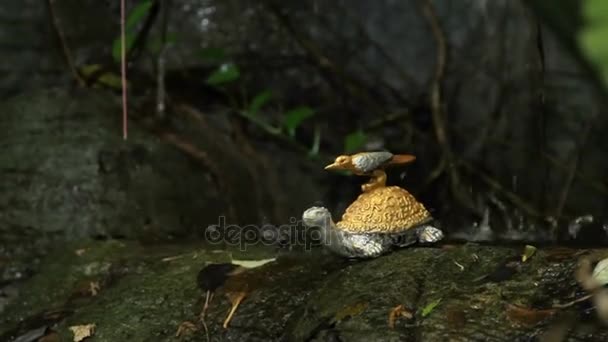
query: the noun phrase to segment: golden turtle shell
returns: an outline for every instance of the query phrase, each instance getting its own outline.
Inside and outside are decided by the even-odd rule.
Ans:
[[[346,210],[341,220],[336,225],[338,229],[353,233],[399,233],[416,226],[423,222],[431,219],[431,215],[423,205],[414,198],[414,196],[404,189],[396,186],[390,186],[388,187],[380,187],[367,192],[362,193]]]

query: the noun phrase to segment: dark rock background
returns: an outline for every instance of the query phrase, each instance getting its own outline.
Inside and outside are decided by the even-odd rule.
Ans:
[[[607,166],[603,153],[607,143],[603,137],[606,121],[595,83],[587,78],[584,67],[548,22],[552,12],[535,12],[536,7],[517,1],[435,1],[437,20],[445,37],[447,56],[441,87],[448,152],[438,140],[429,97],[439,48],[421,3],[385,1],[286,2],[198,1],[169,1],[167,34],[174,40],[166,48],[167,90],[173,100],[193,104],[219,127],[232,127],[235,121],[223,111],[238,109],[229,98],[242,97],[240,90],[228,87],[223,96],[201,82],[216,67],[200,57],[202,47],[219,48],[241,69],[240,87],[249,98],[269,88],[282,108],[306,105],[316,109],[318,115],[299,126],[296,141],[303,146],[311,146],[315,127],[321,130],[321,150],[324,157],[314,166],[343,151],[344,136],[361,128],[368,135],[368,147],[417,154],[419,160],[407,168],[407,177],[402,182],[396,170],[390,179],[413,190],[438,216],[447,219],[454,230],[488,222],[504,237],[551,235],[549,239],[566,234],[568,224],[581,215],[593,215],[593,224],[601,230],[608,191],[604,178]],[[118,66],[111,61],[112,42],[119,34],[118,4],[95,1],[63,2],[54,5],[55,27],[45,7],[7,1],[0,6],[4,17],[12,17],[2,25],[6,76],[0,85],[0,92],[5,99],[26,89],[51,86],[74,86],[55,28],[59,27],[76,66],[102,64],[108,73],[118,73]],[[156,19],[149,32],[147,48],[131,66],[131,97],[154,103],[155,48],[161,36],[163,10],[158,10]],[[245,122],[240,124],[254,151],[272,156],[263,168],[278,169],[293,162],[275,157],[274,150],[282,144],[258,129]],[[356,195],[358,180],[341,180],[327,191],[341,193],[331,205],[338,216],[345,204]],[[267,120],[280,120],[281,109],[274,105],[263,112]],[[277,172],[285,179],[300,174],[291,168]],[[301,208],[287,200],[277,200],[290,207],[289,215]],[[230,200],[235,205],[248,201],[243,193]],[[273,198],[292,191],[289,187],[271,192]],[[325,196],[315,191],[308,200],[328,200]],[[277,225],[276,216],[262,214]],[[256,215],[246,217],[245,221],[258,221]],[[268,202],[270,197],[259,196],[258,201]],[[14,132],[28,129],[10,126]],[[199,218],[183,217],[192,223]],[[130,9],[137,4],[126,2]]]
[[[3,231],[34,229],[42,235],[57,235],[77,239],[96,237],[113,238],[136,238],[153,241],[203,235],[208,225],[219,224],[219,218],[223,216],[228,224],[256,224],[265,221],[290,223],[289,218],[298,215],[300,209],[324,195],[318,184],[306,176],[305,169],[297,168],[297,157],[280,151],[282,163],[292,159],[291,177],[278,177],[276,171],[247,158],[241,146],[229,139],[220,140],[221,133],[199,129],[188,129],[199,136],[196,142],[208,147],[209,156],[224,171],[220,176],[226,179],[220,188],[212,175],[190,157],[151,133],[136,126],[131,128],[129,139],[125,141],[121,137],[120,117],[111,113],[120,113],[117,98],[101,91],[52,89],[26,93],[4,102],[0,128],[6,133],[2,138],[2,168],[1,223]]]

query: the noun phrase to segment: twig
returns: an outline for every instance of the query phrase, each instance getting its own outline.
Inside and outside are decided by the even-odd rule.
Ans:
[[[500,123],[505,115],[504,107],[506,102],[513,87],[512,82],[506,74],[509,69],[507,61],[507,33],[510,30],[511,22],[508,18],[508,10],[507,5],[503,9],[502,14],[499,19],[499,30],[497,42],[498,44],[497,67],[496,76],[493,77],[498,85],[498,93],[491,112],[489,121],[482,130],[477,139],[479,148],[484,156],[488,152],[485,148],[488,138],[500,127]],[[472,155],[466,152],[465,155]]]
[[[545,71],[546,67],[544,41],[541,23],[529,9],[526,13],[531,24],[534,28],[534,33],[533,42],[535,46],[535,50],[530,58],[537,62],[538,71],[531,70],[532,75],[531,80],[532,90],[536,92],[535,96],[537,101],[536,111],[538,114],[537,122],[539,134],[537,134],[537,152],[541,154],[545,153],[547,137],[546,128],[546,119],[547,115],[545,87]],[[539,168],[544,174],[540,180],[540,188],[538,192],[538,202],[541,211],[546,211],[546,196],[548,188],[549,170],[547,163],[543,162]]]
[[[128,131],[127,130],[127,93],[126,58],[126,46],[125,19],[126,15],[125,4],[125,0],[121,0],[121,70],[122,92],[123,123],[123,139],[127,140]]]
[[[264,219],[265,215],[264,209],[262,204],[266,202],[272,209],[275,222],[279,222],[280,216],[278,212],[278,208],[274,194],[279,194],[281,189],[277,182],[277,177],[266,174],[261,174],[259,168],[260,166],[268,172],[273,172],[271,168],[266,167],[270,165],[263,157],[257,153],[249,140],[244,133],[239,120],[234,120],[232,125],[234,138],[237,146],[240,146],[243,152],[251,162],[245,163],[245,167],[253,179],[261,179],[265,176],[272,191],[271,192],[272,196],[263,197],[263,192],[255,188],[250,189],[254,196],[260,208],[260,212],[258,212],[258,219]]]
[[[437,57],[434,74],[431,85],[431,104],[432,116],[437,140],[443,150],[445,157],[451,157],[451,154],[444,121],[441,94],[441,84],[445,71],[447,56],[447,49],[445,36],[441,28],[433,5],[430,0],[423,0],[422,10],[428,21],[431,27],[434,38],[436,42],[437,50]]]
[[[163,118],[165,115],[165,99],[166,95],[165,86],[165,55],[167,39],[168,20],[170,4],[170,0],[161,0],[162,22],[161,47],[157,57],[157,103],[156,110],[158,118]]]
[[[260,129],[270,137],[299,153],[306,154],[309,152],[309,147],[305,146],[286,135],[282,133],[281,129],[273,126],[267,123],[263,120],[257,117],[248,115],[240,110],[238,114],[256,127]],[[196,120],[201,120],[201,115],[192,107],[186,104],[179,104],[175,107],[187,113]],[[325,159],[330,159],[330,157],[323,154],[318,154]]]
[[[52,26],[54,31],[58,38],[60,46],[62,50],[65,61],[72,74],[74,78],[81,87],[87,86],[84,80],[81,76],[76,67],[72,57],[64,34],[59,24],[54,8],[54,0],[48,0],[49,12],[50,17]]]
[[[354,14],[350,7],[343,5],[340,1],[335,2],[339,9],[347,15],[359,32],[371,46],[375,48],[386,61],[391,65],[394,70],[398,72],[401,78],[410,89],[416,87],[417,83],[414,78],[406,72],[403,68],[380,43],[371,37],[361,19],[358,15]]]
[[[203,326],[204,330],[205,330],[206,340],[209,342],[210,340],[209,331],[206,322],[206,312],[209,306],[210,299],[213,297],[213,293],[209,290],[206,291],[205,301],[204,305],[199,317],[199,320]]]
[[[432,183],[441,176],[441,175],[445,170],[447,168],[446,163],[446,158],[441,157],[439,161],[432,171],[429,172],[429,174],[423,182],[423,186],[425,187],[431,184]]]
[[[442,151],[442,155],[441,160],[437,167],[431,174],[432,178],[427,179],[427,184],[431,182],[436,178],[440,176],[446,169],[449,177],[452,194],[463,205],[476,212],[477,212],[471,204],[471,200],[466,197],[464,192],[460,190],[460,182],[457,167],[454,163],[453,156],[447,134],[442,101],[442,83],[445,72],[447,61],[447,43],[445,35],[442,29],[436,12],[431,0],[423,0],[421,9],[427,20],[431,28],[437,47],[437,57],[434,74],[431,84],[431,112],[437,141]]]
[[[553,305],[553,308],[561,309],[570,307],[580,302],[582,302],[594,296],[595,294],[596,293],[591,293],[582,297],[566,303],[561,304],[557,304]]]
[[[169,143],[195,160],[209,171],[213,180],[221,193],[228,194],[230,189],[223,179],[220,172],[220,168],[208,154],[190,142],[183,139],[173,132],[169,131],[165,127],[159,128],[152,122],[141,121],[143,125],[159,137],[163,141]],[[188,105],[176,105],[169,102],[170,108],[177,113],[184,114],[187,119],[194,120],[204,129],[210,129],[196,110]],[[238,220],[237,212],[230,200],[226,201],[228,213],[233,219]]]
[[[574,159],[570,166],[567,178],[563,188],[561,194],[558,204],[555,210],[555,218],[558,219],[561,217],[564,207],[568,197],[569,192],[577,171],[581,157],[581,155],[586,145],[589,134],[591,127],[591,123],[588,121],[583,130],[579,144],[578,148],[574,152]]]
[[[608,186],[600,181],[598,181],[591,179],[582,173],[580,170],[576,169],[575,172],[576,179],[577,179],[583,182],[588,186],[601,193],[604,195],[608,196]],[[557,158],[545,153],[540,155],[540,157],[545,158],[552,166],[568,172],[570,169],[558,161]],[[508,142],[494,139],[490,141],[492,142],[506,147],[513,148],[519,148],[525,151],[530,151],[524,146],[519,146],[513,143]]]
[[[514,193],[508,190],[500,184],[500,182],[483,172],[479,170],[468,162],[462,159],[458,162],[472,173],[477,175],[481,180],[496,191],[501,193],[514,205],[519,208],[531,217],[544,218],[544,216],[539,212],[531,205],[523,199]]]
[[[421,9],[431,28],[433,36],[436,42],[437,54],[435,68],[430,90],[431,96],[430,102],[432,119],[437,141],[442,151],[442,156],[440,161],[436,168],[431,173],[424,184],[429,184],[441,175],[446,169],[450,168],[451,157],[452,158],[444,122],[441,94],[441,83],[443,78],[447,57],[447,52],[445,36],[439,24],[437,16],[433,5],[430,0],[422,0]],[[451,177],[451,181],[455,178]]]
[[[354,26],[356,26],[359,33],[366,41],[366,43],[376,49],[380,54],[393,68],[400,76],[404,83],[405,89],[413,89],[419,87],[412,76],[408,74],[390,54],[384,48],[380,43],[373,39],[367,31],[359,16],[353,13],[347,7],[340,4],[340,2],[335,2],[341,12],[345,12]],[[408,106],[412,105],[412,101],[405,94],[411,95],[412,91],[403,91],[403,89],[398,89],[384,78],[379,76],[376,69],[370,67],[369,63],[362,61],[359,65],[363,71],[371,77],[370,82],[380,85],[375,89],[371,89],[379,92],[381,85],[393,96],[403,104]],[[340,40],[350,39],[336,30],[332,26],[332,22],[325,16],[318,16],[325,28]],[[353,56],[360,51],[360,47],[355,45],[353,53],[346,51],[346,55]]]
[[[482,181],[499,193],[503,195],[514,205],[519,208],[527,214],[536,217],[543,217],[540,211],[520,197],[514,193],[506,189],[498,180],[474,167],[463,159],[455,161],[468,169],[472,173],[480,177]],[[608,195],[608,186],[600,182],[597,182],[587,177],[576,168],[568,168],[560,163],[553,157],[545,153],[540,156],[556,167],[565,170],[569,170],[574,173],[574,178],[579,180],[603,194]],[[385,123],[390,122],[408,114],[407,113],[397,113],[378,120],[371,124],[367,129],[373,129],[380,126]],[[422,139],[424,143],[430,143],[430,138],[415,127],[410,125],[414,133],[418,139]],[[490,143],[498,143],[510,147],[515,147],[514,144],[504,141],[498,141],[491,138]],[[455,129],[454,133],[459,137],[462,133]],[[433,174],[428,178],[435,178],[439,176],[438,174]],[[441,169],[437,168],[432,172],[437,172]]]
[[[370,110],[377,112],[382,112],[386,111],[382,108],[378,110],[381,105],[375,101],[369,96],[369,92],[364,89],[351,78],[348,75],[342,67],[335,63],[327,56],[309,39],[298,32],[287,16],[282,13],[280,8],[272,1],[266,2],[268,10],[303,49],[312,57],[319,68],[323,71],[329,71],[339,79],[347,90],[352,94],[360,98]],[[331,80],[328,80],[328,83],[332,84]]]
[[[157,100],[156,113],[159,118],[163,118],[165,115],[165,81],[164,83],[165,77],[165,67],[164,50],[164,46],[159,53],[157,60]]]
[[[227,193],[228,188],[221,177],[221,174],[218,167],[211,160],[206,152],[198,148],[189,142],[182,139],[174,133],[166,132],[159,132],[158,135],[164,141],[169,143],[196,160],[210,171],[218,186],[223,193]],[[236,211],[228,199],[227,203],[227,207],[229,214],[233,219],[237,219]]]
[[[321,129],[319,125],[317,125],[319,124],[315,125],[314,132],[313,143],[310,150],[309,151],[309,156],[315,156],[319,154],[319,152],[321,141]]]
[[[282,133],[281,129],[276,128],[260,119],[246,114],[242,112],[239,112],[240,116],[244,118],[267,134],[269,136],[275,139],[279,142],[284,144],[290,147],[294,150],[300,153],[307,154],[309,151],[309,147],[305,146],[288,136]],[[329,157],[325,156],[326,160]],[[324,156],[320,153],[319,155]]]
[[[411,117],[411,113],[407,108],[402,111],[397,112],[393,113],[390,113],[381,118],[372,121],[367,125],[365,127],[364,131],[371,131],[382,128],[385,125],[402,119]]]
[[[543,11],[543,7],[540,2],[529,0],[525,0],[523,3],[532,9],[552,31],[553,35],[569,52],[574,61],[580,68],[586,80],[590,82],[600,106],[605,107],[608,105],[608,87],[602,78],[602,73],[598,71],[597,67],[593,64],[585,54],[582,48],[578,43],[576,34],[566,29],[564,26],[562,18],[558,16],[553,16],[547,11]],[[575,6],[578,6],[576,1],[571,3]]]

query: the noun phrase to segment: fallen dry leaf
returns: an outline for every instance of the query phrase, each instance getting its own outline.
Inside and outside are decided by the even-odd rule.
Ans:
[[[567,341],[571,331],[576,325],[579,321],[578,313],[574,311],[566,311],[559,315],[559,316],[556,320],[552,320],[543,330],[545,330],[539,333],[534,341],[538,342],[550,342]]]
[[[399,317],[403,317],[407,319],[409,319],[413,318],[413,313],[405,308],[403,305],[398,305],[390,311],[389,315],[388,324],[389,328],[394,329],[395,323],[395,322]]]
[[[237,309],[241,302],[245,299],[248,294],[248,293],[245,288],[244,291],[231,292],[227,292],[226,295],[231,303],[231,310],[230,310],[228,315],[224,321],[223,326],[224,329],[227,329],[229,324]]]
[[[46,335],[35,341],[37,342],[60,342],[61,340],[59,334],[56,332],[51,330],[49,331],[48,331]]]
[[[84,325],[70,326],[69,328],[72,332],[74,335],[73,341],[78,342],[82,341],[88,337],[92,336],[94,334],[96,326],[95,324],[88,324]]]
[[[564,247],[554,247],[548,248],[543,250],[547,261],[560,262],[566,260],[570,260],[576,258],[580,251],[572,248]]]
[[[91,281],[89,284],[89,292],[90,292],[92,296],[96,296],[99,293],[100,289],[100,285],[98,281]]]
[[[184,321],[179,325],[175,335],[175,337],[180,337],[185,334],[190,334],[197,331],[198,329],[195,324],[189,321]]]
[[[508,304],[506,312],[508,319],[514,323],[522,325],[530,326],[535,325],[540,322],[554,314],[558,310],[554,309],[534,309],[511,304]]]
[[[461,264],[456,261],[453,261],[454,264],[462,271],[466,270],[465,269],[465,267]]]
[[[536,247],[530,245],[526,245],[522,254],[522,262],[525,262],[532,257],[535,253],[537,249]]]
[[[169,262],[171,261],[180,259],[185,257],[185,255],[181,254],[183,255],[178,255],[174,256],[166,257],[160,260],[163,262]]]
[[[449,250],[454,249],[458,247],[458,245],[450,244],[447,244],[443,245],[439,248],[445,250]]]
[[[446,309],[446,321],[452,329],[458,329],[462,327],[466,324],[466,313],[464,309],[455,306],[451,306]]]
[[[337,322],[342,320],[346,318],[347,317],[352,317],[356,316],[360,314],[367,308],[368,304],[368,303],[364,302],[360,302],[352,305],[347,306],[338,311],[334,317],[334,322]]]
[[[51,310],[43,312],[43,319],[47,320],[48,321],[58,321],[73,313],[73,311],[72,310],[64,309],[58,309],[56,310]]]
[[[18,336],[12,341],[37,341],[45,335],[49,329],[46,325],[33,329],[29,330]]]
[[[241,266],[249,269],[252,268],[260,267],[268,263],[270,263],[276,261],[276,258],[268,258],[270,259],[250,260],[244,260],[232,259],[230,263]]]
[[[91,279],[84,279],[76,283],[71,295],[75,298],[86,297],[93,297],[98,295],[101,289],[101,284],[99,280]]]
[[[76,255],[78,256],[82,256],[86,251],[86,249],[84,248],[80,248],[82,249],[77,249],[75,252]]]

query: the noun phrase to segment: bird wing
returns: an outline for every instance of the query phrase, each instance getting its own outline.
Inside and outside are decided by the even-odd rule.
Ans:
[[[393,154],[389,152],[367,152],[356,155],[352,158],[352,162],[355,167],[359,170],[365,173],[368,173],[373,171],[387,162],[390,161],[393,156]]]

